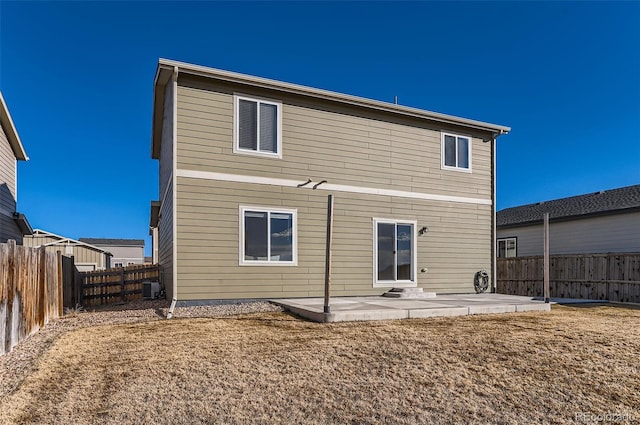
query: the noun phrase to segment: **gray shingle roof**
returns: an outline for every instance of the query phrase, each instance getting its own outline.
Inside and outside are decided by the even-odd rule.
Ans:
[[[640,209],[640,185],[625,187],[543,202],[504,209],[496,213],[497,227],[507,227],[542,222],[544,213],[549,212],[550,220],[567,219],[574,217],[617,213],[629,210]]]
[[[107,245],[114,246],[144,246],[144,240],[132,239],[116,239],[94,238],[79,238],[79,241],[89,244],[99,246],[103,246]]]

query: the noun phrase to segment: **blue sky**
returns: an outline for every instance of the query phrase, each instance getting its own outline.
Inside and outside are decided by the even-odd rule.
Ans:
[[[512,133],[498,140],[498,209],[533,202],[640,183],[640,2],[319,2],[111,2],[0,2],[0,86],[31,161],[19,165],[19,210],[27,215],[33,226],[71,237],[106,237],[145,238],[148,247],[149,200],[158,198],[157,163],[150,158],[150,145],[153,77],[158,58],[162,57],[387,101],[397,96],[403,105],[511,126]]]

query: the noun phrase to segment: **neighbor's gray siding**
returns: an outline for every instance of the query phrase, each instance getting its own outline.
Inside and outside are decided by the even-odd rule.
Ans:
[[[2,127],[0,125],[0,243],[3,243],[10,239],[16,240],[18,244],[22,244],[22,235],[12,216],[16,209],[16,160],[15,156]]]
[[[94,245],[112,254],[112,264],[116,262],[123,262],[126,267],[127,262],[133,262],[136,264],[144,264],[144,247],[134,246],[120,246],[106,245],[96,244]]]
[[[15,240],[17,244],[23,244],[23,237],[21,232],[19,228],[16,224],[12,217],[0,213],[0,243],[6,243],[10,239]]]
[[[0,191],[0,208],[13,212],[15,212],[16,196],[16,159],[13,151],[9,143],[5,133],[0,125],[0,184],[2,187]]]
[[[588,253],[627,252],[640,252],[640,212],[586,218],[550,223],[550,254],[575,254]],[[517,237],[517,256],[543,255],[543,233],[542,224],[537,225],[498,229],[498,238]]]

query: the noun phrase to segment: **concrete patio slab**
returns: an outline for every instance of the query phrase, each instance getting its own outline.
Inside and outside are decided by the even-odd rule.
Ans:
[[[442,317],[461,316],[468,315],[468,307],[442,307],[438,308],[434,308],[420,309],[409,310],[409,318],[425,318]]]
[[[499,294],[448,294],[426,299],[400,299],[377,296],[363,297],[336,297],[330,299],[330,313],[324,314],[324,298],[275,299],[270,302],[281,306],[286,310],[313,321],[324,322],[383,320],[414,318],[428,318],[433,317],[501,313],[509,313],[531,311],[550,311],[550,304],[546,304],[541,300],[530,297],[515,296]]]

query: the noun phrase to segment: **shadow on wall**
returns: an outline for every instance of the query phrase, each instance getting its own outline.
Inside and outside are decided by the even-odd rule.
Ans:
[[[12,213],[16,210],[16,202],[14,196],[11,192],[7,184],[8,183],[0,183],[0,207],[4,210],[6,210]]]
[[[13,239],[21,243],[22,239],[22,235],[12,216],[16,209],[16,201],[7,184],[8,183],[0,183],[0,243],[6,243],[8,239]]]

